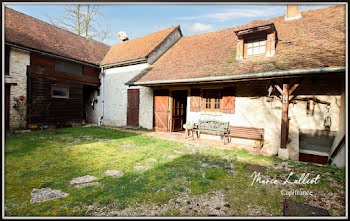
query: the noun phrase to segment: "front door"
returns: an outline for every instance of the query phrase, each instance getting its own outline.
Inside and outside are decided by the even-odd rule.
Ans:
[[[183,130],[183,125],[186,121],[186,116],[187,96],[187,90],[180,90],[178,91],[174,91],[173,94],[173,98],[172,117],[172,131],[174,131],[174,132]]]
[[[167,132],[168,130],[168,113],[169,107],[168,109],[169,95],[169,91],[167,90],[155,90],[154,93],[154,127],[155,131],[160,132]]]
[[[127,124],[128,126],[137,127],[139,126],[139,89],[128,89],[128,97],[127,116]]]

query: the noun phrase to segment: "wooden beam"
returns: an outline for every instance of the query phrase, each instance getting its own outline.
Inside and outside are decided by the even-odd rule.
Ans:
[[[289,95],[291,95],[294,91],[300,84],[303,79],[304,78],[299,78],[293,86],[289,91]]]
[[[309,98],[311,97],[303,98],[297,98],[296,96],[292,98],[291,101],[294,100],[304,101],[308,101],[312,100],[317,103],[321,103],[324,104],[329,105],[332,103],[325,101],[320,100],[317,98],[313,97]]]
[[[289,84],[285,82],[283,83],[282,98],[282,107],[281,126],[281,148],[283,149],[287,148],[288,136],[288,124],[289,126],[288,118],[289,100]]]
[[[344,135],[340,142],[339,142],[337,146],[330,156],[328,162],[328,163],[332,162],[334,156],[339,152],[340,148],[345,141],[345,135]]]
[[[283,90],[281,89],[279,85],[275,85],[276,89],[282,94],[283,94]]]
[[[292,88],[290,89],[288,93],[289,93],[290,96],[294,91],[299,85],[300,84],[294,84]]]

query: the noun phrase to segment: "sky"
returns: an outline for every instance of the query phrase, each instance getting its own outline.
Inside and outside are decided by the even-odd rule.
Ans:
[[[110,38],[103,40],[102,42],[109,45],[113,45],[120,42],[117,36],[119,31],[125,31],[129,39],[133,39],[180,24],[183,35],[191,35],[215,31],[221,29],[249,23],[254,20],[262,20],[283,15],[286,13],[286,4],[273,4],[269,3],[261,4],[233,4],[235,3],[225,4],[162,4],[155,3],[149,4],[123,4],[117,3],[115,4],[100,4],[100,8],[103,15],[97,19],[97,26],[99,30],[110,30]],[[48,17],[62,17],[64,9],[72,4],[63,3],[65,4],[28,3],[24,4],[4,3],[5,6],[46,22],[49,21]],[[302,11],[331,6],[330,4],[300,4],[300,10]]]

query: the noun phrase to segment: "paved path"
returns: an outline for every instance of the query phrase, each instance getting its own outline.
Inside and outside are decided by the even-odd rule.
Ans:
[[[253,154],[259,154],[268,155],[263,147],[261,150],[260,150],[254,147],[255,145],[237,143],[237,142],[232,141],[226,145],[224,145],[222,140],[218,140],[203,138],[195,138],[194,140],[191,138],[184,139],[184,134],[178,133],[157,132],[151,131],[145,131],[128,129],[124,128],[115,127],[103,126],[110,129],[133,133],[140,134],[161,139],[171,140],[180,142],[193,144],[197,145],[208,146],[220,149],[226,149],[233,150],[244,149],[248,152],[252,153]]]

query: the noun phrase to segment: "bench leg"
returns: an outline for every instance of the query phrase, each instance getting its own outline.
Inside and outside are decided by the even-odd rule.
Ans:
[[[228,138],[226,134],[224,137],[224,144],[225,146],[228,142]]]

